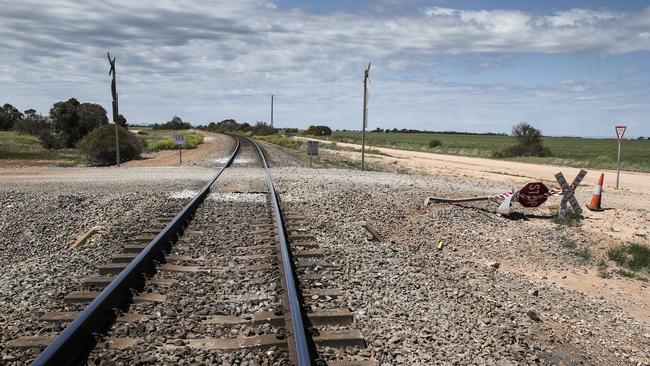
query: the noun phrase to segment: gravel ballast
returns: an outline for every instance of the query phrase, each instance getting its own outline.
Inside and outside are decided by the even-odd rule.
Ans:
[[[336,281],[344,293],[343,302],[355,313],[355,327],[361,330],[369,344],[368,353],[383,365],[475,364],[497,365],[540,364],[648,365],[650,361],[650,326],[612,303],[609,298],[601,298],[560,287],[542,276],[521,275],[561,270],[581,272],[595,267],[568,253],[561,243],[567,238],[581,239],[580,229],[554,225],[546,208],[537,209],[528,219],[508,220],[493,213],[494,204],[486,203],[422,207],[423,198],[429,195],[459,196],[508,189],[498,182],[475,179],[317,169],[290,166],[271,169],[284,209],[304,215],[328,261],[340,264],[341,274]],[[16,352],[5,348],[7,342],[19,336],[53,334],[60,330],[60,326],[47,326],[37,320],[44,310],[62,310],[62,297],[69,292],[79,290],[79,279],[96,273],[97,266],[108,262],[110,254],[117,253],[131,231],[141,230],[159,213],[176,211],[189,199],[178,192],[198,190],[214,170],[196,167],[168,170],[173,177],[162,178],[162,169],[115,171],[104,182],[72,176],[27,183],[7,180],[2,186],[0,203],[2,220],[0,227],[3,271],[0,275],[0,356],[5,364],[23,364],[33,356],[33,351]],[[232,205],[236,192],[251,191],[249,206],[264,189],[255,182],[260,170],[250,167],[236,168],[238,172],[224,177],[199,219],[219,205]],[[106,229],[77,250],[65,249],[78,234],[97,224]],[[378,232],[380,241],[369,241],[363,223]],[[648,292],[642,281],[633,283]],[[227,360],[212,355],[208,360]],[[229,224],[237,218],[227,217]],[[443,249],[435,248],[442,241]]]

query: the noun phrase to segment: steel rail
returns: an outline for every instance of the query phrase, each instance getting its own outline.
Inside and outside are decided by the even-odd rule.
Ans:
[[[285,282],[289,304],[298,366],[310,366],[312,358],[310,350],[307,341],[307,333],[303,321],[300,301],[299,300],[294,275],[295,271],[291,260],[289,248],[287,243],[285,231],[280,208],[278,202],[277,194],[275,190],[270,172],[263,152],[257,143],[248,137],[243,137],[254,145],[257,149],[263,166],[265,170],[272,207],[274,213],[281,251]]]
[[[130,263],[54,340],[30,365],[36,366],[47,365],[69,365],[79,363],[79,359],[88,349],[87,345],[94,340],[93,335],[101,331],[104,326],[115,316],[114,309],[124,303],[131,295],[131,289],[141,282],[143,273],[147,273],[156,258],[160,258],[162,252],[169,244],[177,239],[176,235],[183,232],[186,223],[210,192],[210,188],[223,172],[232,162],[240,147],[240,141],[236,139],[236,145],[226,163],[220,170],[202,189],[165,227]]]

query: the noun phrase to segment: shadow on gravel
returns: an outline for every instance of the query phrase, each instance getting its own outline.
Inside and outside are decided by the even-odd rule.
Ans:
[[[555,219],[557,215],[544,215],[530,214],[526,214],[519,212],[514,212],[507,216],[499,215],[499,217],[513,221],[528,221],[532,219],[549,220]],[[447,203],[447,205],[459,207],[459,208],[470,209],[492,215],[495,214],[495,209],[475,206],[471,206],[458,203]]]

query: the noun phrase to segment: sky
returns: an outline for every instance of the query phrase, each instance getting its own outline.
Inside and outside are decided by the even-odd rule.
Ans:
[[[75,97],[82,102],[99,103],[110,111],[111,100],[106,51],[116,56],[120,111],[132,123],[162,123],[176,115],[196,125],[230,118],[251,123],[270,120],[270,94],[275,94],[275,126],[304,128],[311,124],[324,124],[336,129],[361,129],[364,69],[370,61],[369,128],[402,128],[480,132],[509,132],[514,124],[525,120],[551,136],[613,137],[615,124],[629,125],[626,137],[650,136],[650,1],[570,1],[385,0],[367,1],[341,0],[315,1],[281,0],[180,1],[160,0],[130,1],[0,0],[0,103],[10,103],[21,110],[32,108],[45,115],[53,103]]]

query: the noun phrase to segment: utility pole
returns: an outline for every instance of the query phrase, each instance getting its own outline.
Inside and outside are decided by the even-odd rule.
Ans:
[[[272,129],[274,126],[274,96],[275,95],[271,94],[271,116],[270,123]]]
[[[363,115],[362,138],[362,153],[361,170],[365,172],[365,138],[366,130],[368,123],[368,90],[367,85],[369,77],[369,73],[371,65],[369,62],[367,69],[365,69],[364,78],[364,94]]]
[[[109,72],[109,76],[113,75],[112,76],[111,88],[112,100],[112,108],[113,122],[115,125],[115,135],[116,157],[116,161],[118,168],[120,165],[120,154],[119,143],[118,122],[117,124],[119,114],[118,111],[118,95],[116,89],[116,74],[115,65],[116,59],[114,56],[111,60],[111,55],[107,51],[107,55],[110,66]]]

